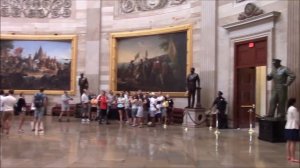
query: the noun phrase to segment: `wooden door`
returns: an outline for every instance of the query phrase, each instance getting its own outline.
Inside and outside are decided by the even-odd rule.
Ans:
[[[237,69],[237,94],[236,101],[237,119],[238,119],[237,123],[237,127],[240,128],[249,128],[249,107],[242,107],[245,106],[251,106],[256,103],[255,102],[255,89],[256,71],[255,67],[252,67],[248,68],[241,68]],[[255,118],[255,111],[253,111],[252,116],[252,124]]]
[[[234,91],[234,113],[233,117],[234,121],[233,123],[235,128],[249,128],[249,113],[246,112],[250,109],[248,108],[241,108],[242,105],[250,105],[255,104],[256,78],[256,71],[255,67],[260,66],[266,66],[267,62],[267,38],[259,38],[261,39],[256,39],[248,41],[240,42],[235,44],[235,73],[234,84],[235,82]],[[253,120],[255,117],[255,112],[253,112]]]

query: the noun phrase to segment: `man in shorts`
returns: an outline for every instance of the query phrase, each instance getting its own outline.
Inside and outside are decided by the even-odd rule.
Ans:
[[[36,122],[37,123],[38,133],[43,132],[44,130],[40,128],[44,114],[45,110],[46,102],[46,95],[44,93],[44,88],[40,89],[39,93],[36,93],[34,96],[34,104],[35,108],[34,115],[34,121],[32,131],[37,131],[35,130],[36,126]]]
[[[74,99],[69,96],[67,91],[64,91],[64,93],[61,97],[61,110],[60,115],[58,119],[59,123],[60,122],[62,121],[62,117],[65,112],[67,115],[67,120],[65,121],[69,122],[70,120],[69,121],[70,111],[70,106],[69,101],[73,100]]]
[[[13,96],[14,92],[13,90],[9,90],[8,95],[2,99],[3,107],[3,117],[2,115],[3,123],[3,130],[5,134],[9,134],[9,133],[11,126],[12,119],[14,111],[14,106],[18,100]]]

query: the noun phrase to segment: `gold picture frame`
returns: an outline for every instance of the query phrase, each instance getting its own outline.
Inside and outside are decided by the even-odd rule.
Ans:
[[[77,40],[77,35],[19,35],[1,34],[0,37],[0,73],[1,77],[0,84],[0,89],[6,90],[10,89],[14,89],[16,93],[33,94],[37,92],[40,88],[44,88],[46,94],[55,94],[53,95],[62,94],[65,90],[74,95],[76,92],[76,72]]]
[[[156,29],[135,31],[131,32],[126,32],[110,33],[110,89],[114,91],[134,90],[141,90],[145,92],[156,92],[161,91],[175,97],[184,97],[186,92],[186,78],[190,70],[192,63],[192,25],[181,25],[179,26],[175,26]],[[150,68],[152,72],[146,73],[147,68],[145,68],[148,62]],[[167,74],[172,74],[172,77],[168,78]],[[161,70],[158,69],[160,63]],[[154,73],[158,74],[156,77]],[[157,68],[157,72],[153,72],[156,70]],[[169,70],[163,70],[165,69],[171,69]]]

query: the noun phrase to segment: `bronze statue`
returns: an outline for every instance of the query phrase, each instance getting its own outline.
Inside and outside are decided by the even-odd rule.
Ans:
[[[192,108],[194,107],[195,97],[196,89],[200,87],[200,79],[198,74],[196,73],[195,72],[195,68],[191,68],[190,72],[192,72],[188,75],[187,79],[187,83],[188,99],[188,104],[187,108]]]
[[[277,59],[273,59],[272,62],[273,64],[273,68],[271,73],[267,75],[267,80],[273,80],[273,84],[272,88],[270,104],[269,111],[266,117],[274,117],[275,111],[277,107],[277,118],[284,118],[285,116],[286,107],[288,86],[292,84],[296,77],[294,73],[290,71],[287,67],[281,65],[281,60]]]
[[[84,89],[86,89],[87,90],[89,86],[88,81],[86,77],[85,78],[83,73],[81,73],[80,76],[78,83],[80,91],[80,97],[83,93]]]

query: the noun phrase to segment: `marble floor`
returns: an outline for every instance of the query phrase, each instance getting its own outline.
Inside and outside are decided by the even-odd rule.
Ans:
[[[271,143],[259,140],[257,137],[257,132],[251,137],[246,130],[236,130],[230,129],[221,131],[220,135],[217,138],[214,133],[207,128],[189,128],[187,131],[179,125],[168,126],[165,130],[162,126],[138,128],[125,125],[121,125],[116,122],[110,125],[99,125],[95,123],[85,124],[81,124],[78,119],[74,119],[70,122],[58,122],[56,117],[47,116],[45,123],[45,135],[36,135],[30,131],[30,121],[25,122],[25,133],[21,134],[17,133],[18,118],[14,118],[13,129],[10,135],[1,135],[1,168],[61,168],[65,167],[72,168],[102,168],[100,167],[113,168],[117,167],[124,168],[197,168],[283,168],[288,167],[295,168],[299,168],[299,164],[286,161],[285,152],[285,143]],[[299,150],[296,155],[299,156]]]

